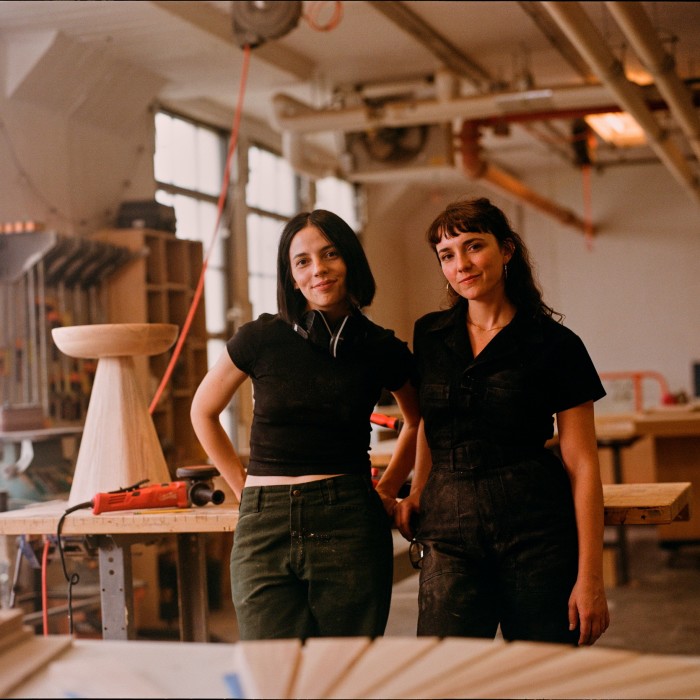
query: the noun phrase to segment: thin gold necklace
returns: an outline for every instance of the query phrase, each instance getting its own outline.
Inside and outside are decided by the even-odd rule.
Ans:
[[[475,327],[480,330],[485,332],[489,332],[502,329],[508,324],[503,325],[499,326],[495,326],[491,328],[485,328],[475,323],[467,316],[467,323]]]

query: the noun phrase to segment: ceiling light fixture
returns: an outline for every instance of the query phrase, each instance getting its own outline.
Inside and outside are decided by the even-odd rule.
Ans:
[[[591,128],[606,142],[621,148],[640,146],[648,142],[644,131],[633,117],[628,112],[616,112],[592,115],[588,115],[584,118]]]

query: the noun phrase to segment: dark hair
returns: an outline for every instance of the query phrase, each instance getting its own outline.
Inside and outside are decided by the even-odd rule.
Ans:
[[[443,237],[453,237],[466,232],[488,233],[495,236],[500,246],[507,245],[512,246],[512,256],[507,265],[507,274],[504,280],[506,296],[517,308],[532,316],[540,314],[562,318],[561,314],[555,311],[543,301],[541,290],[534,276],[532,263],[529,252],[521,237],[511,227],[506,215],[486,198],[475,198],[455,201],[449,204],[441,214],[432,222],[427,232],[427,239],[437,256],[436,246]],[[448,285],[448,296],[451,307],[455,305],[461,297]]]
[[[339,216],[327,210],[318,209],[310,212],[302,212],[296,215],[285,225],[280,238],[277,262],[277,298],[279,314],[282,318],[291,323],[297,321],[306,310],[306,300],[300,291],[294,289],[290,258],[290,249],[292,240],[299,231],[308,226],[314,226],[336,247],[347,268],[346,284],[350,303],[359,309],[372,304],[376,289],[376,284],[364,251],[357,236],[350,226]]]

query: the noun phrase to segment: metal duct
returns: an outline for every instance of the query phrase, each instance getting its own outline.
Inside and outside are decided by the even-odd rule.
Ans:
[[[671,112],[678,122],[696,157],[700,162],[700,120],[693,104],[692,94],[675,71],[675,60],[664,49],[654,28],[640,3],[634,2],[606,2],[608,8],[644,65],[654,78],[657,88],[666,101]]]
[[[590,20],[579,2],[557,2],[545,1],[543,5],[560,27],[575,44],[603,82],[613,92],[621,106],[633,116],[644,130],[650,141],[651,147],[673,176],[691,195],[696,201],[700,201],[700,191],[697,180],[683,155],[671,139],[669,134],[658,125],[646,103],[641,88],[626,79],[623,67],[607,46],[603,37]]]
[[[304,138],[301,134],[284,131],[281,135],[283,156],[296,172],[314,179],[338,175],[340,169],[336,158],[327,155],[324,151],[304,142]]]

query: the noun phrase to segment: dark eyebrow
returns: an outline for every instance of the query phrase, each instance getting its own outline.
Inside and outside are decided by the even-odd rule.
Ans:
[[[465,246],[470,244],[476,241],[482,242],[484,240],[483,237],[485,234],[475,232],[471,237],[464,240],[461,245]],[[436,251],[438,254],[442,251],[447,249],[445,248],[441,248],[439,243],[436,247]],[[458,235],[452,236],[449,240],[456,238],[460,235],[462,235],[467,232],[460,232]],[[444,237],[442,240],[445,241]]]
[[[326,252],[331,249],[336,249],[337,251],[337,247],[334,243],[330,243],[322,248],[321,247],[320,253],[322,254]],[[311,254],[305,251],[303,251],[293,256],[294,260],[300,257],[307,256]]]

